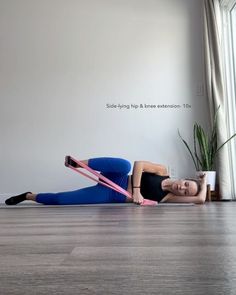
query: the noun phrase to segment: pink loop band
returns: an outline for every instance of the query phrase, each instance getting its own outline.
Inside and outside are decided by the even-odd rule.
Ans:
[[[78,173],[81,174],[86,177],[107,187],[120,193],[126,196],[131,199],[133,199],[131,194],[115,183],[99,173],[91,168],[89,166],[82,162],[70,156],[67,156],[76,163],[80,167],[76,168],[70,165],[66,166]],[[148,206],[154,206],[158,204],[156,201],[148,200],[149,199],[144,199],[141,205]],[[78,169],[81,167],[97,177],[99,178],[97,179],[84,172]]]

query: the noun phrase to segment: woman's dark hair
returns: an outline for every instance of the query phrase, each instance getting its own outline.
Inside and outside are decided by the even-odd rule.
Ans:
[[[195,182],[197,185],[197,194],[196,192],[195,196],[198,195],[199,191],[200,193],[201,188],[201,184],[199,180],[198,179],[190,178],[185,178],[185,180],[187,180]]]

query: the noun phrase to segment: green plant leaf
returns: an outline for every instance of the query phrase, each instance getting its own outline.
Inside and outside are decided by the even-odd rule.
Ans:
[[[210,142],[210,146],[209,148],[210,154],[209,158],[211,169],[213,168],[214,163],[216,155],[217,145],[217,125],[218,115],[220,107],[220,105],[219,105],[214,116],[214,119],[212,129]]]
[[[208,138],[203,129],[200,125],[197,124],[196,127],[196,134],[198,141],[200,153],[200,156],[202,160],[202,169],[205,170],[209,170],[209,151],[208,146],[209,148],[208,142]]]
[[[199,170],[199,166],[203,170],[211,171],[214,167],[215,159],[217,154],[223,147],[226,144],[236,136],[236,133],[233,135],[226,141],[218,147],[217,141],[218,141],[217,131],[218,125],[218,117],[220,106],[219,104],[215,113],[213,123],[212,129],[209,136],[199,124],[195,123],[193,128],[194,150],[194,154],[187,143],[180,134],[179,129],[178,132],[180,137],[183,142],[188,150],[191,156],[194,163],[196,169]]]
[[[199,159],[197,151],[196,138],[196,134],[197,122],[196,124],[195,122],[193,131],[194,141],[194,154],[196,159],[197,169],[196,167],[197,171],[201,170],[199,169],[201,165],[202,166],[201,160]]]
[[[197,171],[197,165],[192,152],[188,144],[187,143],[182,137],[179,131],[179,128],[178,130],[178,134],[180,137],[182,141],[188,150],[191,156],[195,166],[195,167]]]
[[[236,136],[236,133],[233,135],[220,146],[216,151],[216,153],[220,152],[218,151],[222,149],[225,144],[226,144]]]

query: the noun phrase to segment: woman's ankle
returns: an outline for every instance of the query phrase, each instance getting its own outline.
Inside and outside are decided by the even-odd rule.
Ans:
[[[27,193],[26,198],[26,200],[36,201],[36,194],[32,193]]]

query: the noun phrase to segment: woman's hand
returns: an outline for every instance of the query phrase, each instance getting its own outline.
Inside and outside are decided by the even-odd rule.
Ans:
[[[201,186],[200,191],[198,195],[199,195],[200,204],[203,204],[205,202],[207,193],[207,175],[204,173],[203,173],[199,175],[200,186],[200,188]]]
[[[199,175],[199,179],[201,187],[206,186],[207,181],[206,177],[207,178],[205,173],[203,173]]]
[[[144,199],[140,192],[140,188],[134,188],[133,197],[133,203],[141,205],[139,204],[142,204]]]
[[[202,179],[205,177],[206,177],[206,173],[201,172],[201,174],[199,174],[199,178]]]

